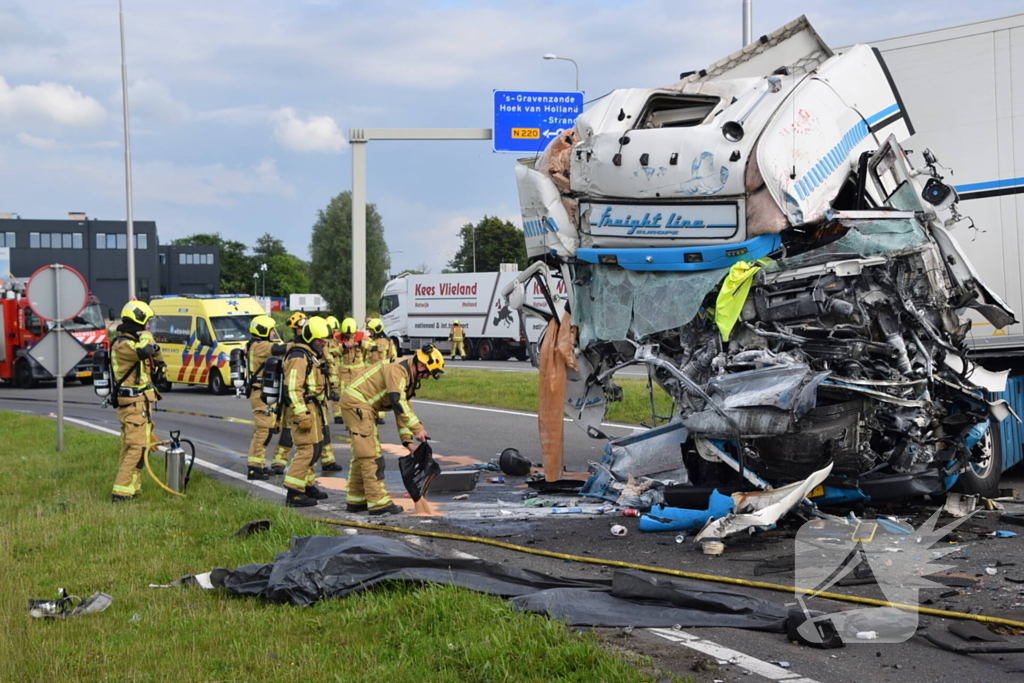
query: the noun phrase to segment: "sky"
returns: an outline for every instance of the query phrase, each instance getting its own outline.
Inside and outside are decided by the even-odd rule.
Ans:
[[[350,128],[430,127],[491,128],[494,90],[570,91],[575,87],[575,71],[571,62],[542,60],[547,52],[574,59],[579,66],[580,87],[590,101],[617,88],[666,86],[683,72],[702,68],[741,47],[741,0],[558,0],[472,1],[218,0],[124,0],[135,219],[156,221],[162,242],[197,232],[215,232],[250,245],[265,231],[283,240],[292,253],[307,259],[311,225],[333,196],[351,188]],[[29,218],[64,218],[70,210],[108,221],[126,217],[118,0],[0,0],[0,210]],[[521,225],[514,176],[515,154],[494,153],[486,141],[378,142],[368,144],[367,195],[382,215],[394,271],[425,265],[437,274],[458,249],[458,228],[491,214]],[[754,36],[767,33],[804,13],[829,45],[843,46],[1021,13],[1020,0],[859,0],[753,0]]]

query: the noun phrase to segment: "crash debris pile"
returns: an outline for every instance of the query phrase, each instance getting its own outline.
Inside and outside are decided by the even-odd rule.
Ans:
[[[835,55],[802,17],[734,55],[662,89],[614,91],[579,117],[572,132],[557,139],[538,160],[520,162],[517,175],[530,255],[535,261],[505,293],[513,307],[546,319],[564,335],[563,315],[569,312],[578,369],[567,373],[566,413],[592,436],[610,441],[582,492],[616,502],[629,482],[659,481],[665,493],[700,490],[701,505],[674,506],[701,511],[713,489],[734,499],[733,524],[720,521],[714,536],[770,525],[794,506],[890,500],[945,493],[958,480],[965,493],[993,497],[1000,473],[988,431],[1012,413],[1004,402],[989,403],[985,393],[1004,390],[1007,373],[990,372],[968,361],[969,309],[999,329],[1016,321],[1014,314],[980,279],[950,231],[969,222],[959,213],[956,190],[944,182],[935,155],[925,149],[916,168],[901,145],[914,131],[880,55],[863,45]],[[621,439],[609,439],[600,429],[609,402],[622,399],[613,374],[629,365],[645,366],[653,383],[670,396],[675,406],[668,424]],[[526,303],[526,285],[548,292],[546,311]]]

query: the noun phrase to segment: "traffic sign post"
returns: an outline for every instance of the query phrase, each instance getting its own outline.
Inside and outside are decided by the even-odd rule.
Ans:
[[[64,375],[88,353],[77,340],[63,329],[62,323],[79,315],[88,303],[88,289],[84,278],[74,269],[57,263],[37,270],[31,277],[27,285],[26,292],[30,308],[41,318],[55,323],[54,328],[43,337],[29,352],[32,357],[57,378],[58,401],[57,430],[57,451],[63,451],[64,393]],[[77,350],[68,338],[78,346]]]
[[[576,118],[583,110],[583,92],[535,92],[494,90],[493,151],[498,152],[507,152],[539,154],[553,138],[574,126]]]

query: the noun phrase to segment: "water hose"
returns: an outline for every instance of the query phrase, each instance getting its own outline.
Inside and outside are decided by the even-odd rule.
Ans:
[[[905,611],[928,615],[1024,628],[1024,622],[1001,618],[942,610],[875,599],[828,592],[822,592],[785,585],[682,571],[612,560],[578,556],[524,547],[484,538],[425,531],[323,518],[312,518],[312,520],[328,524],[404,534],[484,544],[529,554],[576,562],[640,570],[648,572],[716,583],[721,583],[793,594],[800,594],[840,601],[880,607],[891,607]]]
[[[181,497],[186,497],[184,493],[177,492],[167,486],[160,480],[156,476],[151,467],[149,458],[150,448],[147,444],[144,450],[144,455],[143,457],[146,469],[153,481],[165,491],[173,495]]]

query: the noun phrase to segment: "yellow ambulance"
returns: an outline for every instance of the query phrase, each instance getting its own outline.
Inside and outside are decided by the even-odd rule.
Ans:
[[[150,329],[167,365],[167,383],[158,388],[166,391],[173,383],[207,386],[212,393],[220,394],[230,389],[230,355],[233,349],[243,349],[250,336],[249,325],[255,316],[264,314],[262,307],[255,299],[246,295],[208,295],[158,296],[152,298],[150,305],[155,315]]]

